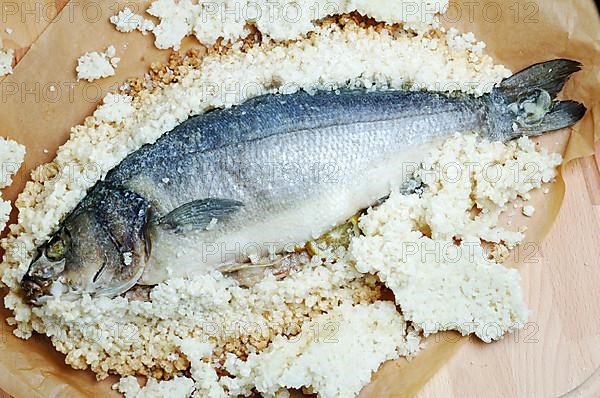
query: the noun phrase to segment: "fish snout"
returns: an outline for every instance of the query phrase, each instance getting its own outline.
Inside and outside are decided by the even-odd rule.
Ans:
[[[64,270],[65,266],[65,260],[51,261],[46,255],[43,247],[36,258],[32,261],[28,270],[21,282],[21,286],[29,303],[34,304],[39,303],[41,297],[51,296],[53,292],[53,284],[60,276]]]
[[[31,304],[38,304],[41,297],[49,296],[53,281],[49,279],[45,279],[26,275],[21,282],[21,287],[24,291],[27,302]]]

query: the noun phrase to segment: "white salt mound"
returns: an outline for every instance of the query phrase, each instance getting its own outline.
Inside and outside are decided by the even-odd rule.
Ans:
[[[438,26],[438,15],[446,10],[449,0],[407,1],[403,0],[287,0],[276,2],[265,0],[252,1],[244,0],[193,1],[189,0],[154,0],[147,9],[147,13],[158,18],[160,22],[155,26],[149,21],[127,8],[112,17],[111,21],[119,31],[128,32],[137,29],[144,33],[151,30],[154,34],[156,47],[162,49],[168,48],[179,49],[182,39],[193,34],[203,45],[211,46],[221,39],[223,43],[234,42],[249,35],[250,31],[247,26],[254,25],[261,33],[264,39],[283,40],[297,39],[308,32],[315,30],[317,21],[329,16],[354,12],[390,23],[403,23],[405,28],[424,33],[432,26]]]
[[[208,397],[213,398],[243,396],[248,396],[255,390],[265,397],[285,396],[288,388],[303,389],[324,398],[339,398],[355,396],[371,379],[372,375],[383,362],[403,356],[412,356],[418,351],[420,339],[412,329],[407,330],[405,322],[391,302],[377,302],[370,305],[357,305],[343,304],[329,313],[318,316],[303,325],[299,335],[290,338],[278,336],[268,348],[260,353],[250,355],[246,361],[241,361],[235,355],[229,354],[224,366],[231,376],[218,378],[214,368],[202,359],[210,357],[212,350],[211,344],[192,339],[182,341],[183,352],[191,359],[191,371],[193,380],[180,377],[172,381],[157,383],[152,379],[147,387],[141,389],[134,377],[123,378],[116,387],[128,397],[151,397],[159,391],[172,391],[170,397],[189,397],[189,384],[195,382],[195,397]]]
[[[473,135],[457,135],[431,149],[419,173],[427,187],[422,196],[393,193],[387,201],[361,218],[360,225],[364,235],[354,239],[351,246],[358,271],[376,274],[394,293],[395,299],[407,320],[417,329],[429,334],[444,330],[457,330],[464,335],[473,333],[486,342],[499,339],[506,333],[520,327],[527,319],[527,311],[523,298],[518,270],[506,268],[490,258],[490,252],[484,248],[484,242],[497,244],[502,248],[512,248],[523,239],[522,233],[509,231],[498,226],[498,216],[506,209],[509,202],[556,177],[556,168],[561,162],[561,156],[542,150],[538,152],[530,139],[524,138],[505,144],[484,141]],[[461,168],[450,177],[445,171],[450,169],[448,165]],[[535,174],[522,172],[533,164],[537,165]],[[497,169],[493,174],[486,173],[492,165]],[[478,215],[473,215],[472,208],[479,209]]]
[[[25,153],[25,147],[22,145],[14,141],[0,137],[0,190],[12,185],[12,177],[19,169],[24,159]],[[11,208],[11,201],[3,201],[0,195],[0,231],[4,230],[5,226],[8,221]]]

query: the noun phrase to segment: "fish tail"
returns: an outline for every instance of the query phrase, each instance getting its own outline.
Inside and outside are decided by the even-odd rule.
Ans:
[[[586,107],[582,104],[574,101],[557,101],[556,97],[572,74],[580,70],[582,66],[579,62],[566,59],[556,59],[533,65],[517,73],[501,82],[493,91],[492,96],[496,101],[500,100],[508,110],[508,114],[511,120],[511,124],[508,138],[515,138],[522,135],[533,136],[542,134],[543,132],[556,130],[573,125],[582,118],[586,111]]]

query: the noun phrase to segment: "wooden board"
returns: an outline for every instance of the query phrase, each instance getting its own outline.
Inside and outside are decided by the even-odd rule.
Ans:
[[[600,159],[600,144],[594,157],[574,161],[565,168],[564,176],[567,186],[567,193],[559,216],[550,234],[536,252],[534,261],[521,268],[528,306],[531,310],[530,322],[527,328],[497,343],[486,345],[474,341],[465,345],[430,381],[419,394],[420,398],[454,397],[558,397],[580,384],[600,366],[600,307],[597,292],[600,281],[600,184],[600,174],[597,159]],[[16,2],[22,7],[45,7],[46,18],[15,18],[0,22],[0,34],[7,46],[17,47],[17,58],[22,57],[30,46],[67,0],[45,1]],[[19,32],[26,32],[24,41],[11,43],[11,37],[3,31],[7,27]],[[8,396],[0,390],[0,398]],[[1,1],[3,8],[9,1]]]

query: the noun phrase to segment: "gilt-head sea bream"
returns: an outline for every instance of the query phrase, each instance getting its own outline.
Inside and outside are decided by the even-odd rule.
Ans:
[[[82,294],[115,296],[138,284],[155,284],[171,277],[211,271],[226,263],[243,261],[247,258],[292,249],[342,223],[359,210],[370,206],[408,178],[411,170],[403,165],[421,161],[425,146],[456,132],[474,131],[491,140],[505,141],[524,135],[536,135],[572,125],[583,116],[586,107],[573,101],[556,101],[556,96],[570,75],[580,69],[580,63],[568,60],[555,60],[535,65],[505,80],[488,95],[477,97],[418,91],[375,91],[353,90],[261,96],[229,109],[212,111],[189,119],[151,145],[147,145],[130,155],[95,185],[47,243],[41,246],[22,282],[23,290],[31,302],[40,302],[52,295],[75,297]]]

